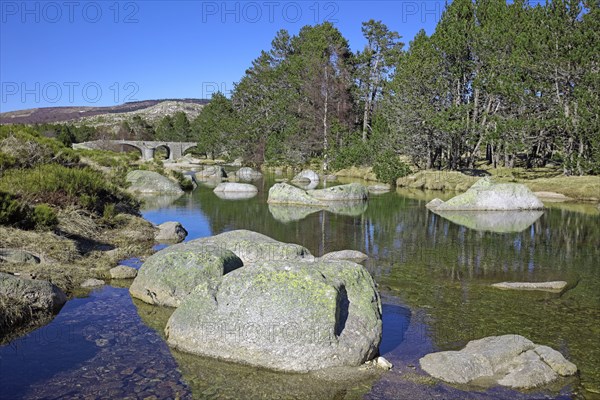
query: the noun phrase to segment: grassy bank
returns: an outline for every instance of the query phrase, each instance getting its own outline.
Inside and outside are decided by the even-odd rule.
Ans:
[[[51,281],[69,296],[76,296],[81,292],[80,283],[89,278],[108,279],[110,269],[123,259],[131,257],[142,257],[152,252],[155,228],[139,216],[139,202],[127,193],[124,176],[129,168],[137,168],[130,155],[94,151],[76,152],[56,140],[43,137],[26,127],[0,126],[0,248],[7,254],[18,252],[28,254],[28,258],[0,258],[0,271],[34,279]],[[0,331],[11,334],[30,326],[38,325],[51,316],[34,314],[14,298],[0,298],[0,313],[5,316],[0,322]]]
[[[428,170],[419,172],[397,180],[397,187],[430,190],[440,190],[461,192],[465,191],[474,183],[483,176],[493,176],[497,182],[505,182],[522,183],[535,192],[551,192],[558,193],[578,201],[600,201],[600,176],[565,176],[555,174],[548,170],[527,171],[520,169],[491,169],[489,170],[479,170],[466,173],[454,171],[438,171]]]

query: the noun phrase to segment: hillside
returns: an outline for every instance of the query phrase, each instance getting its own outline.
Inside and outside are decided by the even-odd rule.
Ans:
[[[71,122],[77,124],[85,123],[96,126],[110,126],[118,124],[137,115],[149,121],[153,121],[167,115],[180,111],[185,112],[190,119],[194,118],[209,100],[199,99],[166,99],[162,100],[148,100],[126,103],[118,106],[100,107],[55,107],[37,108],[0,113],[0,124],[25,124]]]

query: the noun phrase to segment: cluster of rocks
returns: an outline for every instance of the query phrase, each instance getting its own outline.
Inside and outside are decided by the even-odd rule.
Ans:
[[[151,304],[176,307],[165,328],[168,344],[186,352],[284,371],[303,372],[338,366],[358,366],[376,357],[381,336],[381,302],[373,280],[364,267],[352,261],[362,260],[367,256],[357,252],[338,252],[317,258],[300,245],[281,242],[256,232],[238,230],[171,246],[149,257],[140,270],[129,290],[132,296]]]

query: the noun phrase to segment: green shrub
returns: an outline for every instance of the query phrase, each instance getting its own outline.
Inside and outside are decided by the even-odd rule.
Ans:
[[[4,192],[0,192],[0,225],[11,226],[26,229],[33,227],[31,219],[32,210],[29,206],[13,196]]]
[[[373,166],[373,171],[376,175],[377,179],[383,182],[395,185],[396,180],[401,177],[408,176],[411,172],[410,167],[399,159],[397,155],[391,150],[387,150],[376,156]]]
[[[186,191],[190,191],[194,189],[194,188],[193,184],[191,180],[185,178],[184,174],[178,171],[171,171],[171,173],[177,180],[182,190]]]
[[[119,204],[125,208],[135,209],[137,204],[130,196],[108,181],[101,172],[88,168],[70,168],[54,164],[41,165],[34,169],[14,170],[8,170],[0,180],[0,190],[21,198],[30,203],[45,203],[60,207],[71,205],[78,205],[102,215],[105,204]]]
[[[339,170],[353,166],[357,166],[358,167],[370,164],[372,160],[372,153],[369,143],[363,141],[358,138],[355,142],[347,146],[341,148],[336,151],[330,166],[335,170]]]
[[[49,205],[45,204],[39,204],[34,207],[33,214],[33,223],[36,229],[41,230],[50,230],[55,228],[58,224],[58,218],[55,212]]]

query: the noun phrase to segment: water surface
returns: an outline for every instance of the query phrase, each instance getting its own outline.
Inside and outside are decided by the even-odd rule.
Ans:
[[[475,226],[447,219],[423,207],[432,197],[446,197],[450,194],[410,190],[371,196],[367,204],[346,205],[327,210],[267,206],[266,199],[272,179],[258,181],[259,195],[251,199],[222,200],[204,186],[177,199],[154,199],[143,215],[155,224],[173,220],[181,222],[189,232],[188,240],[236,229],[250,229],[287,242],[302,244],[317,256],[334,250],[353,249],[367,253],[371,257],[365,264],[380,286],[384,301],[384,332],[380,352],[396,366],[391,372],[342,385],[304,375],[282,374],[203,358],[172,351],[164,343],[162,331],[171,311],[132,301],[125,288],[109,287],[93,291],[88,298],[71,300],[51,324],[0,348],[0,398],[82,398],[93,393],[100,397],[213,398],[294,398],[353,399],[409,398],[413,399],[594,398],[600,390],[600,268],[600,216],[594,207],[553,205],[514,232],[493,232],[496,223]],[[555,347],[580,367],[580,381],[560,381],[566,387],[523,393],[507,390],[454,387],[432,381],[418,368],[418,359],[426,353],[441,349],[458,349],[471,339],[509,333],[522,334],[535,342]],[[489,287],[491,283],[510,280],[527,281],[566,280],[570,289],[562,294],[504,291]]]

